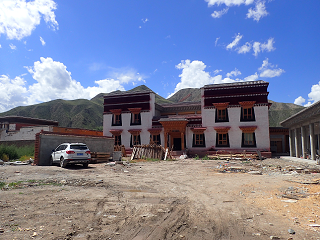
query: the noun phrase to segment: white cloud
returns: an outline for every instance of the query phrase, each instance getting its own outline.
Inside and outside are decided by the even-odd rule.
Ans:
[[[146,19],[141,19],[143,23],[145,23],[149,21],[148,18],[144,18]]]
[[[279,68],[277,68],[277,66],[272,64],[268,62],[268,57],[265,61],[264,59],[262,66],[259,69],[260,73],[259,77],[271,78],[280,76],[281,74],[285,72],[283,69]]]
[[[9,46],[12,50],[16,50],[16,46],[12,44],[9,45]]]
[[[215,70],[214,71],[214,75],[217,75],[218,73],[222,71],[222,70],[217,69]]]
[[[2,48],[1,44],[0,43],[0,48]]]
[[[253,47],[254,54],[252,55],[257,56],[260,52],[260,47],[261,43],[259,42],[254,42]]]
[[[254,74],[249,76],[245,78],[244,77],[244,81],[254,81],[258,80],[259,77],[257,73]]]
[[[20,40],[25,37],[30,36],[32,32],[40,23],[42,16],[45,21],[53,30],[58,29],[58,23],[55,19],[55,15],[54,11],[57,7],[56,3],[52,0],[36,0],[32,1],[20,0],[2,0],[0,3],[0,35],[3,34],[7,35],[8,39],[15,39]]]
[[[308,95],[308,100],[310,104],[310,105],[318,101],[320,101],[320,80],[319,83],[314,85],[311,87],[311,91]]]
[[[27,92],[27,90],[25,86],[25,81],[23,78],[19,77],[15,77],[14,79],[10,79],[9,76],[5,75],[0,75],[0,87],[1,91],[0,98],[0,112],[3,112],[17,106],[25,104],[27,100],[25,95]]]
[[[248,5],[253,3],[255,1],[253,0],[204,0],[209,3],[207,4],[210,6],[224,4],[227,6],[238,6],[242,4]]]
[[[125,90],[124,85],[127,84],[135,84],[139,81],[144,81],[143,76],[131,69],[114,70],[113,74],[117,78],[110,78],[99,80],[94,82],[95,86],[90,86],[85,88],[78,82],[71,77],[71,73],[67,71],[67,67],[61,62],[55,61],[51,58],[45,58],[41,57],[39,61],[35,62],[32,67],[26,67],[28,71],[37,82],[29,86],[25,86],[26,82],[22,77],[22,76],[11,79],[5,75],[0,76],[0,89],[4,91],[0,96],[0,113],[20,105],[26,105],[39,103],[57,99],[64,99],[69,100],[82,98],[86,99],[90,99],[100,93],[106,93],[117,90]]]
[[[269,38],[267,42],[263,43],[258,42],[254,42],[253,47],[254,54],[252,55],[257,56],[259,56],[257,55],[261,52],[267,51],[268,52],[274,51],[276,48],[272,45],[274,45],[274,38]]]
[[[210,15],[214,18],[219,18],[223,15],[227,13],[229,8],[225,8],[220,11],[215,11]]]
[[[257,74],[249,76],[243,80],[241,79],[232,79],[229,77],[238,75],[242,73],[237,69],[229,73],[227,77],[223,79],[222,75],[211,76],[208,72],[205,71],[206,65],[201,61],[195,60],[191,62],[190,60],[183,60],[175,67],[183,72],[179,76],[181,80],[175,87],[174,93],[169,94],[168,98],[181,89],[188,88],[199,88],[209,84],[215,84],[228,83],[246,81],[256,80],[259,76]],[[222,70],[215,70],[214,73],[215,74],[219,73]]]
[[[258,22],[260,19],[260,18],[264,17],[268,15],[268,14],[267,10],[266,12],[265,1],[257,1],[256,4],[255,9],[251,8],[249,9],[247,14],[247,18],[254,18],[252,19]]]
[[[236,67],[235,70],[231,71],[231,72],[226,74],[227,77],[229,78],[233,76],[237,76],[242,74],[241,73]]]
[[[234,41],[227,45],[226,49],[229,50],[230,50],[234,47],[238,45],[239,41],[241,40],[243,36],[238,33],[238,35],[233,38],[235,38]]]
[[[237,49],[239,54],[244,54],[250,51],[251,49],[251,44],[249,42],[245,42],[247,43]]]
[[[216,38],[215,42],[215,46],[217,46],[218,40],[221,38],[219,37],[217,38]]]
[[[42,45],[44,46],[46,43],[40,35],[40,40]]]
[[[303,104],[306,100],[301,96],[299,96],[299,97],[295,99],[294,104],[303,106]]]

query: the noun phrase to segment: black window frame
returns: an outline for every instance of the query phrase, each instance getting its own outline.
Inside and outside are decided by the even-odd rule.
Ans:
[[[161,139],[160,134],[150,134],[150,144],[151,142],[151,141],[157,145],[161,145]],[[154,137],[155,135],[157,139],[156,140],[156,144],[154,141]]]
[[[245,142],[244,135],[246,134],[250,134],[248,133],[242,133],[242,137],[241,146],[242,148],[246,147],[244,148],[251,148],[249,147],[254,148],[256,148],[256,141],[255,132],[250,133],[253,134],[253,140],[254,144],[252,145],[245,144]]]
[[[140,134],[138,135],[131,135],[130,142],[130,146],[131,148],[138,145],[141,145],[141,139]],[[133,145],[133,139],[134,137],[138,137],[138,140],[139,144]]]
[[[216,108],[215,117],[215,122],[229,122],[228,112],[228,108],[222,109],[220,109]],[[218,115],[219,117],[218,112],[220,110],[225,110],[226,112],[225,116],[227,117],[224,119],[218,119]]]
[[[114,135],[115,140],[114,143],[115,146],[121,146],[122,144],[121,139],[121,135]],[[116,144],[118,142],[121,144]]]
[[[218,133],[217,131],[216,136],[216,147],[230,147],[229,138],[229,134],[227,133]],[[221,135],[222,134],[226,134],[227,140],[227,144],[225,145],[219,144],[219,135]]]
[[[193,136],[193,142],[192,147],[206,147],[205,138],[205,134],[203,133],[194,133]],[[198,136],[200,137],[201,135],[203,139],[202,140],[203,143],[201,144],[197,144],[197,140],[196,137]]]
[[[141,125],[141,113],[140,112],[138,113],[131,113],[130,125],[132,126],[135,125]],[[138,115],[138,122],[134,122],[135,116],[136,115]]]
[[[240,121],[243,122],[250,122],[255,121],[255,114],[254,107],[246,108],[248,107],[241,107],[241,112]],[[243,115],[245,109],[251,109],[252,111],[252,115],[251,113],[252,118],[250,119],[246,118],[245,120],[244,115],[244,113]]]
[[[112,119],[112,126],[122,126],[122,115],[120,114],[113,114]],[[115,120],[117,119],[115,119],[117,115],[118,116],[120,117],[120,123],[116,123],[116,121]]]

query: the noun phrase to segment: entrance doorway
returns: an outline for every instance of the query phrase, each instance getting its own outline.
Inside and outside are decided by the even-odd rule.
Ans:
[[[173,151],[181,151],[181,138],[173,138]]]

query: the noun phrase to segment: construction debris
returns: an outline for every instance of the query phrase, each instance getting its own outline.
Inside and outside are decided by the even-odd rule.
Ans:
[[[136,159],[147,159],[145,158],[154,159],[161,159],[159,160],[165,159],[166,151],[166,149],[159,145],[153,145],[147,144],[149,145],[138,145],[134,147],[131,156],[131,160]],[[167,157],[172,158],[172,157],[169,152]]]
[[[109,162],[110,158],[110,153],[106,152],[91,152],[91,159],[92,159],[90,163],[100,163]]]

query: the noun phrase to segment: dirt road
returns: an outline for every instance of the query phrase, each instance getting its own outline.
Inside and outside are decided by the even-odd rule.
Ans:
[[[0,166],[0,181],[2,185],[0,192],[0,239],[132,239],[136,240],[177,239],[303,239],[320,239],[320,204],[319,199],[320,189],[318,168],[278,159],[269,159],[261,161],[247,162],[236,161],[232,162],[187,159],[176,161],[139,162],[122,165],[92,164],[86,169],[76,166],[63,169],[57,166],[44,167],[27,165],[23,166]]]

